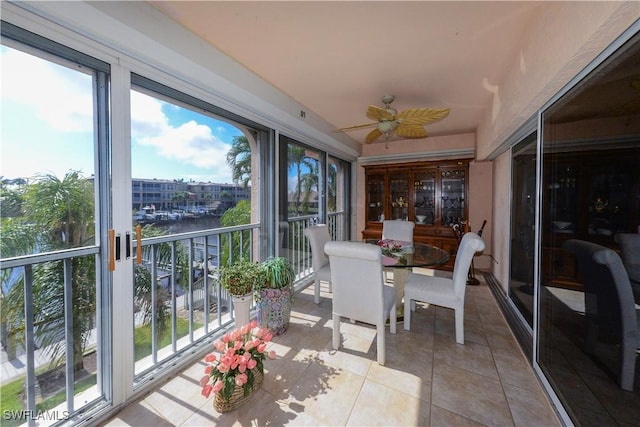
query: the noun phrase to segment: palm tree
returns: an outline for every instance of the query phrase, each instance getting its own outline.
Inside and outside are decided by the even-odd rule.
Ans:
[[[93,185],[77,171],[69,171],[62,180],[51,174],[38,175],[35,182],[24,189],[23,217],[10,223],[4,217],[2,226],[11,230],[6,236],[3,232],[3,257],[77,247],[93,242],[95,233],[93,228],[94,218]],[[62,260],[35,265],[33,270],[34,316],[35,333],[42,345],[49,349],[51,358],[55,361],[63,354],[65,341],[64,312],[64,268]],[[96,307],[95,257],[75,257],[71,261],[73,363],[75,372],[83,369],[83,354],[89,334],[93,327]],[[24,335],[24,280],[20,275],[3,300],[2,321],[6,322],[8,333],[19,339]],[[18,242],[19,236],[29,235],[29,230],[33,237]],[[5,243],[7,236],[11,240]]]
[[[337,172],[337,168],[334,164],[329,164],[328,170],[327,183],[327,189],[326,187],[327,195],[327,212],[335,212],[337,207]]]
[[[227,162],[232,169],[232,179],[234,183],[242,182],[243,187],[246,188],[251,180],[251,147],[248,140],[245,136],[237,136],[233,138],[232,146],[226,156]]]
[[[296,216],[300,215],[300,207],[299,209],[300,202],[302,175],[302,165],[305,165],[311,169],[313,166],[306,158],[306,148],[293,144],[289,144],[288,149],[288,164],[289,168],[295,167],[296,171],[296,179],[295,210],[294,215]]]
[[[221,236],[220,249],[221,247],[220,260],[220,266],[229,265],[231,258],[235,261],[242,259],[246,260],[250,259],[251,240],[250,236],[251,230],[235,231],[231,236],[225,234]],[[240,200],[236,206],[227,210],[221,217],[221,226],[226,227],[248,224],[251,222],[251,206],[249,200]],[[232,239],[231,245],[232,251],[229,250],[229,238]]]
[[[157,327],[157,337],[162,336],[167,329],[171,313],[165,302],[169,299],[170,293],[156,280],[152,280],[150,270],[141,265],[136,265],[134,273],[135,278],[134,289],[134,302],[141,311],[143,324],[149,324],[153,321],[152,286],[155,286],[155,319]],[[147,260],[154,259],[159,267],[169,270],[172,262],[172,249],[169,243],[161,243],[153,246],[154,256],[151,255],[151,245],[143,248],[143,259]],[[188,258],[183,245],[179,244],[176,248],[176,266],[177,278],[176,282],[184,288],[188,281],[189,275]],[[166,231],[149,224],[142,227],[142,237],[147,238],[165,235]]]
[[[22,216],[22,207],[24,187],[26,181],[22,179],[11,180],[7,179],[2,179],[0,182],[0,215],[2,218]]]
[[[93,242],[95,234],[93,226],[94,201],[92,184],[77,171],[69,171],[62,180],[52,175],[40,175],[34,183],[25,187],[23,198],[24,214],[18,218],[2,218],[2,237],[0,247],[2,258],[76,247]],[[63,262],[58,261],[35,265],[33,271],[34,318],[35,334],[41,345],[49,350],[52,361],[57,362],[65,350],[64,301],[64,275]],[[95,257],[74,257],[71,262],[73,342],[74,353],[73,358],[75,372],[83,370],[83,356],[89,335],[94,326],[96,307]],[[2,299],[2,322],[7,328],[7,334],[18,341],[24,341],[24,287],[22,275],[14,275],[12,271],[4,270],[2,284],[8,283],[11,290]],[[151,288],[152,282],[149,272],[143,267],[136,266],[135,277],[135,302],[143,311],[143,320],[147,323],[152,320]],[[169,310],[164,304],[167,298],[167,291],[156,283],[156,318],[159,334],[163,333],[168,322]],[[177,259],[180,285],[188,280],[188,264],[184,249],[179,244]],[[160,265],[168,265],[171,261],[171,249],[168,244],[155,245],[155,258]],[[163,235],[162,231],[146,225],[143,229],[143,237]]]
[[[184,191],[178,191],[180,192],[175,192],[172,196],[172,201],[174,204],[174,206],[177,202],[179,208],[184,208],[188,199],[189,199],[189,195],[188,192]]]
[[[301,180],[299,185],[301,185],[304,191],[303,204],[303,214],[308,215],[309,213],[309,202],[311,195],[314,190],[318,193],[319,175],[319,164],[318,160],[313,162],[309,162],[311,165],[309,171],[301,176]]]

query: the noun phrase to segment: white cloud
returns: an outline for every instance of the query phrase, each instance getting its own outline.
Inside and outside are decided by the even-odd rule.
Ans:
[[[230,147],[214,135],[210,127],[191,120],[178,126],[170,126],[168,118],[163,111],[163,106],[172,104],[166,104],[159,100],[137,92],[132,92],[131,100],[132,106],[132,138],[141,145],[153,147],[160,156],[200,168],[212,170],[211,176],[217,175],[229,179],[229,168],[226,162],[226,154]]]
[[[0,47],[1,75],[2,86],[1,91],[2,100],[27,107],[29,112],[20,122],[12,123],[13,135],[20,135],[22,141],[12,141],[12,154],[15,159],[29,157],[29,168],[22,162],[13,162],[22,165],[14,173],[18,175],[50,169],[56,164],[63,170],[72,167],[92,171],[93,155],[82,155],[80,159],[61,161],[45,149],[49,146],[30,154],[25,153],[26,142],[24,138],[31,138],[30,146],[40,147],[43,133],[47,136],[49,142],[56,140],[72,141],[80,133],[88,134],[92,144],[93,120],[92,76],[7,47]],[[226,162],[229,145],[215,135],[229,135],[229,130],[204,117],[201,124],[197,114],[184,110],[178,106],[132,90],[131,97],[132,144],[147,147],[144,160],[138,159],[139,171],[136,167],[134,173],[142,173],[146,177],[155,177],[155,173],[164,175],[157,178],[191,178],[205,181],[230,182],[230,169]],[[3,132],[3,152],[7,153],[8,132]],[[181,117],[184,123],[176,122],[173,117]],[[3,160],[3,170],[7,166]],[[83,164],[76,165],[81,159]]]
[[[228,150],[228,146],[220,141],[211,133],[211,129],[206,126],[198,124],[194,121],[190,121],[178,127],[167,127],[163,129],[161,133],[157,135],[140,138],[139,142],[143,145],[149,145],[153,146],[157,149],[159,154],[167,158],[172,158],[202,168],[209,168],[226,167],[226,154]]]
[[[91,76],[56,64],[16,50],[3,48],[1,52],[2,70],[2,97],[34,108],[38,118],[44,121],[54,129],[69,132],[91,132],[93,125],[93,103],[91,91]]]

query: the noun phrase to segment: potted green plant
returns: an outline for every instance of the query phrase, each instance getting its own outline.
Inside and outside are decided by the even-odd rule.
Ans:
[[[219,279],[222,287],[231,294],[233,303],[236,323],[237,327],[241,327],[249,323],[250,317],[250,310],[252,297],[252,293],[256,284],[262,282],[260,279],[262,272],[259,264],[245,260],[241,260],[230,265],[219,267]]]
[[[291,264],[288,259],[281,257],[271,257],[260,264],[260,279],[256,284],[254,290],[254,294],[257,305],[257,316],[259,324],[264,328],[268,328],[275,336],[283,333],[288,329],[293,298],[293,286],[295,275]]]

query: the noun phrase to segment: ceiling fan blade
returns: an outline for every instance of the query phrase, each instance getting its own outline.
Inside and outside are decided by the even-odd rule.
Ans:
[[[369,105],[366,116],[372,120],[383,121],[391,121],[395,119],[394,115],[385,109],[373,105]]]
[[[374,126],[375,126],[379,123],[369,123],[367,124],[358,125],[342,128],[338,128],[340,129],[333,130],[333,132],[342,132],[360,129],[363,128]]]
[[[382,135],[382,134],[377,128],[373,130],[366,136],[365,141],[367,143],[371,143],[375,141],[376,139]]]
[[[425,138],[428,136],[426,131],[422,125],[410,123],[402,122],[395,131],[395,134],[402,137],[414,139]]]
[[[408,109],[403,111],[398,114],[398,119],[402,122],[409,122],[413,124],[422,124],[422,125],[434,122],[442,119],[448,116],[450,109],[441,109],[419,108],[412,109]]]

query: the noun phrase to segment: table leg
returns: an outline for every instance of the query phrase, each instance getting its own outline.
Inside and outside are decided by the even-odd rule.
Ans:
[[[405,284],[409,273],[409,269],[405,268],[394,268],[393,271],[393,285],[396,291],[397,301],[397,321],[404,321],[404,306],[403,301]]]

